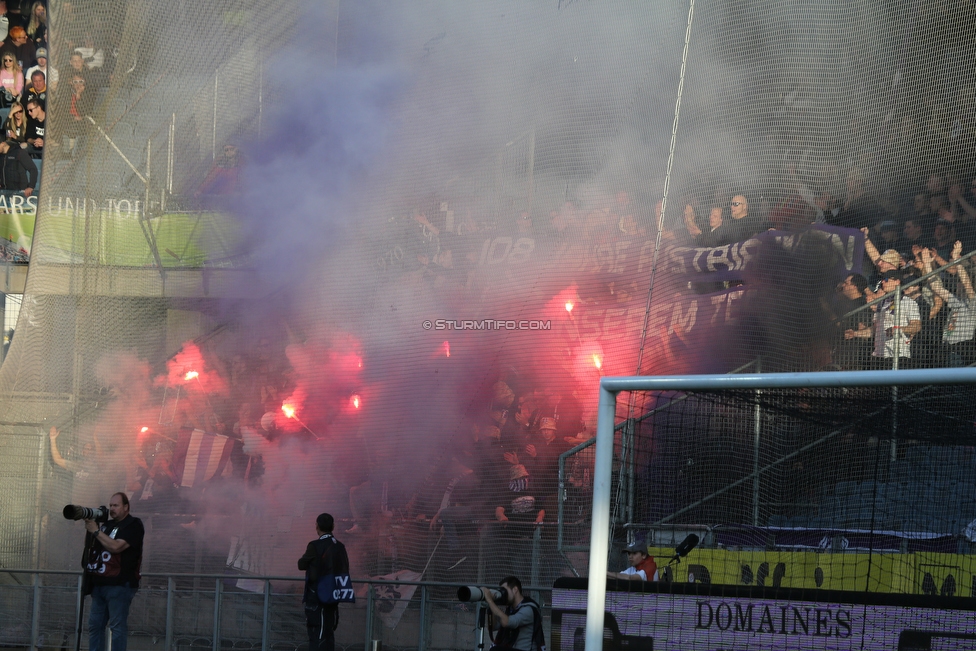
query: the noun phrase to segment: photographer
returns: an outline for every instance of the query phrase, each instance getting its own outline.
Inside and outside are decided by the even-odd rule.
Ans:
[[[523,596],[521,582],[517,577],[511,576],[501,580],[499,585],[504,592],[506,607],[503,612],[496,603],[491,590],[487,588],[481,588],[485,600],[495,620],[495,626],[499,631],[491,651],[495,651],[512,649],[518,651],[536,651],[540,646],[544,647],[544,643],[536,642],[537,638],[541,640],[542,630],[541,610],[538,604],[530,598]]]
[[[125,651],[127,643],[127,620],[130,603],[139,586],[144,534],[144,528],[141,520],[130,515],[128,497],[123,493],[115,493],[111,498],[108,510],[110,519],[100,525],[94,520],[86,519],[85,523],[89,538],[89,554],[85,564],[85,570],[92,578],[91,609],[89,623],[89,651],[103,651],[105,626],[110,626],[112,632],[111,651]]]

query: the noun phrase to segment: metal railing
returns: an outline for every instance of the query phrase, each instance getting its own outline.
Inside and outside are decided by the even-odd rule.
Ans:
[[[146,573],[129,612],[129,638],[150,638],[153,647],[163,640],[163,651],[241,649],[268,651],[300,648],[307,643],[304,613],[301,602],[302,576],[245,576],[218,574]],[[378,639],[388,648],[407,648],[425,651],[429,648],[476,648],[478,604],[462,604],[456,600],[456,589],[469,584],[426,581],[367,579],[352,579],[357,585],[357,604],[342,604],[336,646],[346,649],[371,648]],[[1,569],[0,574],[0,647],[74,648],[77,620],[83,606],[82,575],[80,571]],[[534,593],[543,608],[547,625],[551,586],[525,586],[526,593]],[[87,646],[87,620],[82,627],[82,649]],[[385,630],[377,631],[377,619],[385,623]],[[212,588],[201,587],[207,580],[212,581]],[[129,641],[137,649],[142,645]],[[282,584],[293,589],[282,590]]]

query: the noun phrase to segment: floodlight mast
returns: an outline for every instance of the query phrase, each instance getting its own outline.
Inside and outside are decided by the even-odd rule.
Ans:
[[[955,385],[976,384],[976,368],[966,368],[869,371],[852,371],[723,375],[603,377],[600,382],[594,469],[586,627],[585,631],[585,651],[602,651],[606,600],[606,577],[609,548],[612,465],[616,403],[617,394],[622,391],[701,391],[882,386],[937,385]]]

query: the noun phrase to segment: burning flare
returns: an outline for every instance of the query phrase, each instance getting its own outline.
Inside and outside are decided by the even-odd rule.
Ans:
[[[145,426],[143,426],[140,431],[141,433],[145,433],[149,431],[149,427]]]
[[[359,409],[361,405],[361,399],[359,395],[353,395],[350,400],[351,405],[356,409]]]
[[[449,341],[444,341],[442,345],[446,357],[450,357],[451,355],[450,346]]]
[[[575,305],[571,302],[569,301],[565,303],[565,308],[567,312],[571,314],[572,311]]]
[[[593,354],[592,357],[595,366],[598,370],[602,369],[602,361],[598,354]]]
[[[195,371],[190,371],[185,374],[184,379],[185,381],[189,381],[193,379],[197,379],[199,377],[199,373]]]
[[[293,405],[288,403],[283,403],[281,409],[284,414],[287,418],[291,419],[295,418],[295,409]]]

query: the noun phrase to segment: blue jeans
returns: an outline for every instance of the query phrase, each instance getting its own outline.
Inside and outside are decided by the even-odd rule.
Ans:
[[[95,585],[91,595],[91,609],[89,623],[89,651],[104,651],[105,633],[106,625],[110,626],[112,633],[112,651],[126,651],[127,639],[127,620],[129,607],[136,590],[126,586],[113,586]]]

